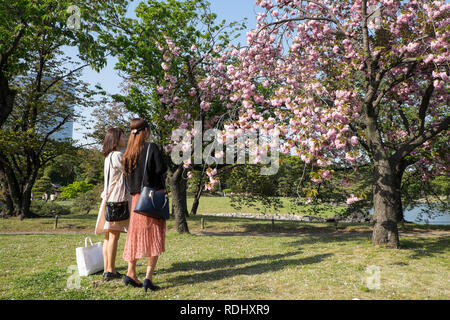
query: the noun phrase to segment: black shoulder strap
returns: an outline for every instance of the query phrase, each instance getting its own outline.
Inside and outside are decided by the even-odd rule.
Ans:
[[[141,190],[142,192],[145,176],[146,176],[147,166],[148,159],[150,147],[150,143],[149,143],[147,148],[146,157],[144,168],[144,171],[141,182]]]
[[[109,157],[109,164],[107,176],[106,193],[107,198],[108,198],[109,188],[109,181],[110,175],[111,163],[112,153],[114,152],[112,152],[108,155]]]
[[[151,143],[149,143],[147,148],[145,164],[144,171],[141,183],[141,191],[142,191],[147,169],[147,165],[149,154]],[[164,189],[166,189],[164,179],[163,179],[160,174],[161,179]]]

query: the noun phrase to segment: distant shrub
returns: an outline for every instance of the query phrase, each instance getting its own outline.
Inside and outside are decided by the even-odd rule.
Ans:
[[[65,206],[60,205],[56,203],[48,201],[48,202],[41,201],[35,200],[37,201],[32,201],[31,204],[30,211],[39,216],[45,216],[66,215],[71,213],[71,212],[69,208]]]
[[[35,182],[35,184],[33,188],[33,192],[35,197],[40,197],[45,193],[49,194],[48,195],[52,194],[53,190],[53,188],[51,180],[48,176],[43,176]]]
[[[79,195],[74,201],[72,211],[76,213],[89,214],[93,209],[97,209],[101,201],[101,193],[103,190],[103,185],[99,184],[93,189]]]
[[[77,181],[73,183],[61,188],[61,194],[60,196],[64,199],[73,199],[77,197],[81,194],[93,189],[94,187],[95,186],[84,181]]]

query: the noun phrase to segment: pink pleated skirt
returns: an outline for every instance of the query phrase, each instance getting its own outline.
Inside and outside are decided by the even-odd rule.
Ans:
[[[164,219],[157,219],[133,212],[140,194],[134,194],[132,197],[131,211],[128,231],[123,255],[123,259],[127,261],[133,261],[145,257],[158,256],[165,251],[165,244],[166,222]]]

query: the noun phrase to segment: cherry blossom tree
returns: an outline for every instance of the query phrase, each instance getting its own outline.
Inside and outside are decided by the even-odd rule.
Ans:
[[[168,178],[178,233],[189,233],[186,217],[188,213],[186,196],[187,180],[193,177],[191,170],[200,170],[209,180],[204,187],[200,182],[199,187],[211,190],[217,181],[217,168],[208,168],[216,163],[203,164],[203,152],[198,163],[194,161],[194,136],[198,133],[203,136],[204,131],[220,125],[226,113],[226,107],[219,97],[231,95],[228,91],[213,79],[219,79],[224,69],[221,52],[228,46],[230,35],[243,26],[234,23],[216,22],[216,15],[210,12],[209,3],[203,0],[178,1],[172,0],[165,2],[152,0],[140,3],[136,10],[137,19],[123,18],[120,23],[118,35],[110,42],[120,60],[117,66],[126,82],[126,95],[115,95],[115,100],[124,104],[127,109],[148,120],[157,143],[163,147],[163,152],[169,165]],[[170,156],[175,148],[190,156],[184,157],[180,163],[173,162]],[[174,139],[173,133],[178,131],[183,133]],[[194,126],[196,121],[202,124],[198,127]],[[204,147],[202,142],[199,147],[200,151]]]
[[[356,167],[369,160],[374,168],[373,200],[375,221],[372,238],[373,243],[398,248],[400,244],[397,227],[398,215],[401,208],[400,184],[406,168],[413,165],[423,171],[423,178],[438,174],[448,174],[450,156],[448,152],[449,104],[449,20],[450,5],[444,1],[392,0],[256,0],[256,4],[265,10],[257,15],[257,29],[247,32],[248,47],[228,51],[226,56],[233,56],[239,61],[226,67],[228,83],[233,94],[226,98],[239,117],[229,125],[246,129],[250,127],[277,128],[281,135],[283,144],[281,150],[287,154],[292,150],[305,162],[316,168],[314,179],[318,183],[334,175],[326,167],[333,163]],[[351,204],[362,198],[358,195],[351,195],[346,202]],[[438,139],[440,152],[435,152]],[[349,185],[349,181],[345,180],[342,185]],[[436,157],[430,161],[430,154]]]

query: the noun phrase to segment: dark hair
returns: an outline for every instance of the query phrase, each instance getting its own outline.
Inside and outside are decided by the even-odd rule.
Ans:
[[[124,131],[120,128],[111,128],[107,130],[104,140],[103,144],[103,148],[102,152],[105,157],[109,155],[110,152],[115,151],[119,143],[121,136],[124,135]]]
[[[147,135],[144,134],[145,130],[150,128],[148,122],[140,118],[136,118],[131,120],[130,126],[131,130],[130,138],[129,138],[126,150],[123,156],[123,167],[126,174],[131,174],[133,170],[137,167],[137,162],[144,146]]]

